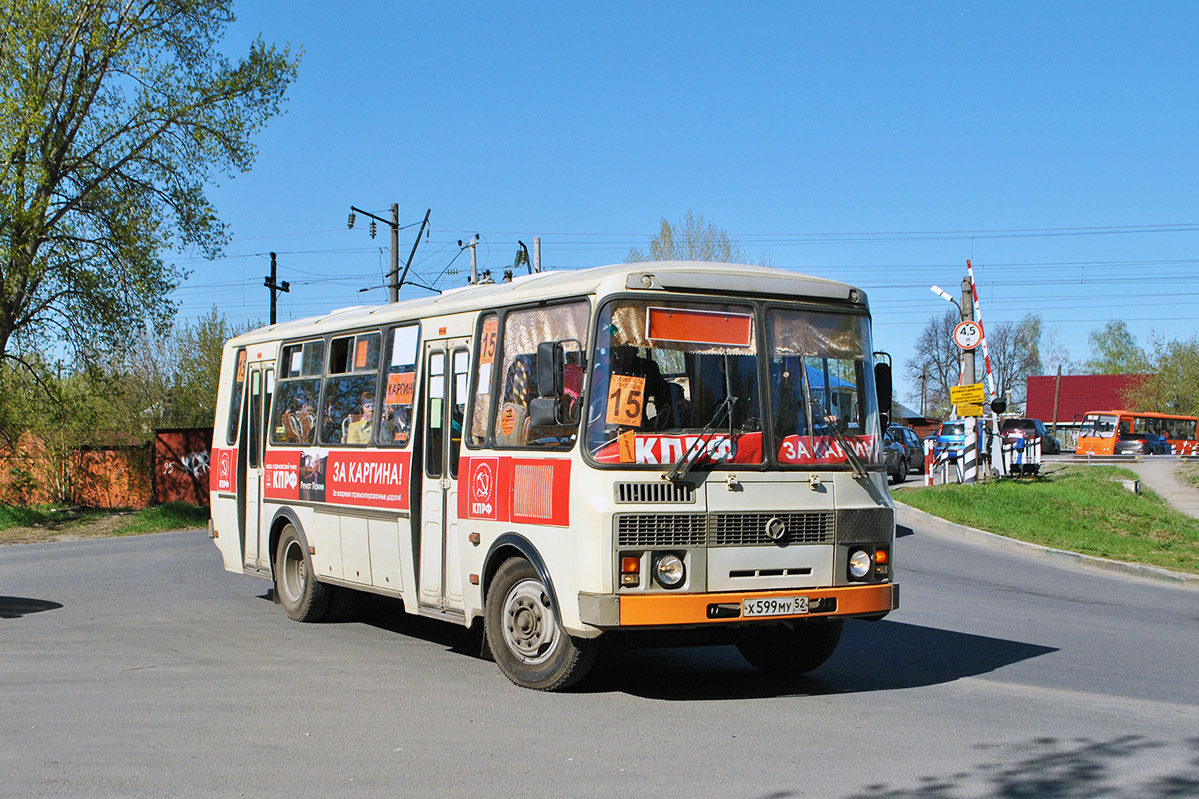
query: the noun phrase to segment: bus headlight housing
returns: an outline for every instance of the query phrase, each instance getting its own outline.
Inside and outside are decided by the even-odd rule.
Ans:
[[[657,557],[654,563],[654,576],[657,582],[663,587],[669,589],[677,588],[684,583],[686,575],[685,565],[682,558],[678,555],[673,553],[666,553]]]
[[[859,580],[864,579],[869,573],[872,567],[872,558],[871,553],[863,549],[856,549],[850,554],[849,561],[849,571],[851,578]]]

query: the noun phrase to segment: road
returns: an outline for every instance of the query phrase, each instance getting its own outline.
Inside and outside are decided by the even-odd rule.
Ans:
[[[214,548],[203,531],[0,548],[0,797],[367,795],[480,796],[926,797],[1199,796],[1199,591],[1078,570],[960,540],[934,523],[907,524],[896,547],[903,607],[883,622],[851,622],[835,657],[809,677],[787,683],[764,680],[727,647],[607,653],[579,691],[545,695],[515,688],[491,664],[472,655],[472,638],[455,628],[396,616],[393,602],[371,602],[360,621],[314,625],[292,623],[266,596],[267,582],[222,571]]]

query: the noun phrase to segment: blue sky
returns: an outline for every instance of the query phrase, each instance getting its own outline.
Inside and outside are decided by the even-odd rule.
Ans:
[[[498,273],[513,262],[517,240],[541,236],[545,267],[576,268],[622,261],[631,246],[644,248],[663,217],[675,221],[691,209],[729,232],[749,254],[767,253],[775,266],[843,280],[866,289],[874,311],[876,347],[892,352],[900,375],[920,329],[948,306],[927,289],[934,282],[956,293],[968,258],[975,264],[985,324],[1038,312],[1074,361],[1089,356],[1088,332],[1123,318],[1144,346],[1153,334],[1177,339],[1194,336],[1199,279],[1199,71],[1195,59],[1199,4],[730,3],[288,3],[240,1],[224,49],[243,54],[254,35],[305,49],[284,113],[256,138],[260,155],[252,172],[213,184],[211,194],[233,237],[222,260],[178,259],[192,274],[177,293],[184,319],[218,306],[234,322],[266,320],[269,294],[262,284],[272,250],[293,290],[279,299],[281,320],[362,302],[385,302],[382,276],[387,267],[387,236],[370,239],[364,220],[346,230],[350,204],[384,215],[399,201],[402,224],[418,223],[430,207],[432,232],[413,261],[416,275],[431,281],[459,251],[455,241],[480,233],[479,264]],[[900,376],[897,397],[911,405],[918,389]],[[402,259],[413,244],[414,227],[401,234]],[[458,285],[462,275],[445,275],[437,286]]]

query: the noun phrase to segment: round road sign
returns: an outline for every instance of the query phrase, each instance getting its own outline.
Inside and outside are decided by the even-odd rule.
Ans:
[[[967,320],[959,323],[955,328],[953,334],[954,341],[957,346],[964,350],[972,350],[976,348],[981,341],[982,335],[981,327],[975,322]]]

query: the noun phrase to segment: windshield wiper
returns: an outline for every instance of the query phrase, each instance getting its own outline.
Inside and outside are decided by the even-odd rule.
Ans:
[[[674,481],[682,479],[699,459],[700,447],[708,441],[710,435],[723,420],[727,416],[729,420],[729,437],[730,447],[734,446],[732,432],[732,407],[737,398],[728,396],[717,405],[712,418],[699,435],[677,460],[670,472],[665,475],[664,479]]]
[[[816,398],[809,395],[809,401],[813,407],[824,421],[824,426],[831,430],[833,435],[842,447],[857,479],[867,479],[868,475],[864,466],[854,451],[844,434]]]

